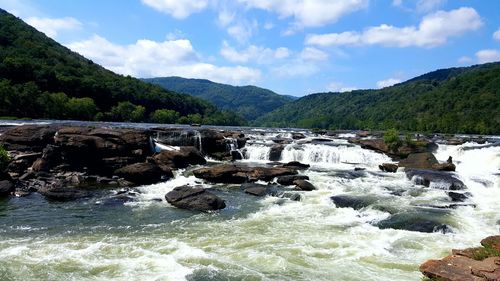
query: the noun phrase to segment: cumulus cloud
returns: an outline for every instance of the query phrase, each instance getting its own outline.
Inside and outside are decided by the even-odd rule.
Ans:
[[[333,92],[348,92],[359,89],[357,88],[359,87],[350,86],[346,86],[344,83],[340,82],[333,82],[329,84],[328,83],[327,89],[328,91]]]
[[[71,17],[59,18],[50,18],[34,17],[30,17],[25,19],[28,24],[34,27],[38,30],[44,33],[48,36],[53,38],[57,37],[58,33],[62,31],[69,31],[78,30],[82,28],[82,23],[76,19]]]
[[[303,77],[311,76],[319,71],[319,67],[313,63],[309,63],[298,60],[295,60],[290,62],[271,69],[271,72],[278,77],[287,78],[300,76]]]
[[[220,53],[224,58],[232,62],[243,63],[251,62],[255,62],[259,64],[269,64],[277,60],[282,59],[289,57],[291,53],[290,53],[289,49],[282,47],[276,49],[272,49],[259,46],[251,45],[245,49],[239,51],[232,47],[226,42],[223,42],[223,46]]]
[[[328,60],[329,56],[327,53],[316,48],[312,47],[306,47],[299,55],[302,60],[309,61],[324,61]]]
[[[389,79],[382,80],[377,82],[376,84],[378,89],[388,87],[403,82],[399,79],[395,78],[387,78]]]
[[[259,80],[261,75],[259,70],[242,66],[224,67],[202,62],[189,40],[185,39],[169,40],[163,42],[159,42],[148,40],[138,40],[136,43],[128,45],[121,45],[113,43],[102,37],[95,35],[86,41],[76,42],[66,45],[71,49],[115,72],[125,75],[129,75],[137,77],[180,76],[192,78],[203,78],[213,80],[218,82],[234,84],[249,83],[253,83]]]
[[[499,41],[500,41],[500,28],[495,32],[493,34],[493,39]]]
[[[316,27],[335,22],[345,15],[367,7],[369,3],[369,0],[344,0],[340,1],[326,0],[275,0],[271,1],[267,0],[239,0],[240,3],[244,3],[249,8],[255,8],[275,12],[282,18],[293,17],[297,26],[304,27]]]
[[[396,27],[391,25],[383,24],[379,26],[369,27],[362,32],[350,31],[340,33],[318,34],[313,34],[306,37],[306,44],[326,47],[327,46],[337,46],[350,45],[354,46],[371,45],[379,45],[391,47],[408,47],[412,46],[430,48],[445,44],[450,38],[459,36],[467,32],[479,29],[483,23],[478,13],[473,8],[463,7],[458,9],[447,12],[441,11],[428,15],[423,18],[418,26]]]
[[[499,50],[491,49],[484,49],[486,50],[481,50],[477,52],[476,51],[476,56],[478,63],[484,63],[500,61],[500,52]]]
[[[183,19],[189,16],[194,13],[204,10],[209,4],[209,0],[142,0],[142,3],[155,9],[159,11],[170,15],[175,18],[179,19]]]

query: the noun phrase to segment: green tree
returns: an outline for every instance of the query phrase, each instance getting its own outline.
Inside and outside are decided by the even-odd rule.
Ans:
[[[143,106],[139,106],[135,105],[130,102],[126,101],[127,102],[119,102],[116,106],[112,107],[110,114],[111,119],[115,121],[120,121],[135,122],[143,120],[145,112],[145,108]]]
[[[98,112],[97,106],[95,104],[93,99],[86,97],[82,98],[73,98],[69,99],[66,105],[68,115],[71,119],[84,120],[94,120],[97,112]]]
[[[396,129],[388,129],[384,134],[383,138],[385,143],[391,151],[397,151],[402,144],[402,142],[400,138],[399,133]]]
[[[10,161],[10,157],[9,157],[7,152],[1,145],[0,148],[0,173],[4,171],[7,167]]]
[[[163,109],[158,109],[153,112],[150,117],[151,121],[155,123],[172,124],[176,123],[179,118],[180,118],[180,114],[177,112],[173,110]]]

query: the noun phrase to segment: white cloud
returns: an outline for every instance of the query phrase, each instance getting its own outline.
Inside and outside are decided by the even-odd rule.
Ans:
[[[313,47],[306,47],[299,55],[302,60],[309,61],[324,61],[328,60],[329,56],[328,54],[323,51],[320,50]]]
[[[396,78],[389,78],[384,80],[378,81],[376,84],[378,89],[383,88],[395,85],[396,84],[401,83],[401,80]]]
[[[331,92],[348,92],[359,89],[357,88],[359,87],[347,86],[344,83],[338,82],[332,82],[327,86],[327,90]]]
[[[484,49],[486,50],[481,50],[477,52],[476,53],[476,58],[477,56],[478,63],[484,63],[500,61],[500,52],[499,50],[489,49]]]
[[[362,32],[352,31],[339,33],[321,34],[315,34],[309,35],[306,39],[306,44],[321,46],[334,46],[351,45],[355,46],[368,45],[381,45],[391,47],[408,47],[412,46],[430,48],[445,44],[450,38],[459,36],[469,31],[473,31],[479,29],[483,23],[478,13],[473,8],[463,7],[458,9],[447,12],[441,11],[425,16],[421,21],[418,27],[414,26],[399,27],[383,24],[379,26],[369,27]]]
[[[220,53],[224,58],[232,62],[243,63],[251,62],[255,62],[259,64],[270,64],[277,60],[282,59],[289,57],[291,53],[290,53],[289,49],[282,47],[273,50],[273,49],[252,45],[243,50],[239,51],[230,46],[227,42],[223,42],[223,46]]]
[[[467,56],[463,56],[459,58],[458,61],[459,64],[469,64],[475,61],[471,58]]]
[[[301,27],[313,27],[322,26],[329,23],[333,23],[340,19],[342,16],[367,7],[369,3],[369,0],[344,0],[340,1],[326,0],[275,0],[271,1],[267,0],[239,0],[240,3],[244,3],[247,7],[261,9],[277,13],[281,18],[294,17],[295,21],[295,24]]]
[[[244,21],[240,21],[235,24],[227,28],[227,30],[228,34],[240,43],[242,44],[247,42],[252,36],[254,31],[258,26],[258,24],[256,21],[250,22]]]
[[[500,28],[495,32],[493,34],[493,39],[499,41],[500,41]]]
[[[44,33],[48,36],[54,38],[58,35],[59,32],[64,31],[71,31],[78,30],[82,28],[82,23],[76,19],[71,17],[59,18],[50,18],[34,17],[30,17],[24,20],[30,25],[34,27],[38,30]]]
[[[297,77],[305,77],[310,76],[316,73],[320,70],[318,66],[314,63],[310,63],[299,60],[294,60],[290,62],[276,67],[271,69],[272,74],[276,75],[276,76],[284,78]]]
[[[88,40],[73,43],[66,45],[71,49],[115,72],[125,75],[129,75],[137,77],[180,76],[192,78],[204,78],[219,82],[235,84],[248,83],[253,83],[259,80],[261,75],[260,71],[256,69],[241,66],[229,67],[223,67],[203,62],[195,51],[190,41],[186,39],[178,40],[168,40],[163,42],[159,42],[148,40],[138,40],[136,43],[128,45],[121,45],[115,44],[102,37],[96,35]]]
[[[164,13],[169,14],[173,17],[179,19],[183,19],[189,16],[194,13],[201,11],[207,7],[209,3],[209,0],[142,0],[142,3],[151,7],[159,11]]]
[[[392,3],[392,5],[398,7],[402,6],[402,0],[393,0]]]
[[[443,6],[446,2],[446,0],[419,0],[417,3],[416,7],[416,11],[419,13],[425,13],[433,11]]]

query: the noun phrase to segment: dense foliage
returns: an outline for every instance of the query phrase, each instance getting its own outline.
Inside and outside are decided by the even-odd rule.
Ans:
[[[245,121],[235,114],[219,111],[209,102],[188,95],[171,92],[131,77],[118,75],[69,50],[23,22],[19,19],[0,9],[0,116],[91,120],[140,121],[159,121],[157,110],[174,110],[176,118],[168,121],[175,122],[189,120],[194,116],[201,116],[201,123],[241,125]]]
[[[8,164],[10,160],[10,158],[8,155],[7,151],[1,146],[0,147],[0,174],[6,169]]]
[[[490,63],[466,68],[455,68],[435,71],[394,86],[378,90],[360,90],[344,93],[324,93],[309,95],[286,105],[258,119],[256,124],[266,126],[318,128],[329,129],[385,129],[395,128],[399,130],[428,132],[500,134],[500,63]]]
[[[219,108],[223,110],[232,110],[243,116],[248,120],[253,120],[293,100],[293,97],[280,95],[269,90],[253,86],[247,86],[239,87],[212,82],[208,80],[196,79],[189,79],[177,77],[167,77],[161,78],[144,79],[144,81],[159,85],[165,89],[202,98],[213,103]]]

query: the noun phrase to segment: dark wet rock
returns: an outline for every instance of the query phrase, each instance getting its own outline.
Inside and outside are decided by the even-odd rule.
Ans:
[[[329,175],[334,177],[338,177],[346,179],[354,179],[364,177],[366,176],[366,171],[362,170],[355,171],[353,170],[334,170],[336,171],[332,171]]]
[[[304,134],[296,132],[295,132],[293,133],[292,134],[292,139],[296,140],[301,139],[303,139],[307,137]]]
[[[338,208],[352,208],[356,210],[358,210],[369,206],[376,202],[376,200],[374,197],[364,196],[360,196],[340,195],[335,195],[337,196],[332,196],[331,199]]]
[[[222,209],[226,207],[225,201],[201,187],[192,187],[187,185],[185,186],[180,186],[175,188],[170,192],[165,195],[167,202],[173,205],[178,208],[193,210],[198,211],[210,211]]]
[[[354,171],[364,171],[367,169],[365,168],[360,167],[356,167],[355,166]]]
[[[401,213],[393,214],[388,218],[377,223],[376,222],[376,226],[382,229],[387,229],[387,228],[429,233],[436,232],[447,233],[452,232],[452,229],[447,225],[434,218],[435,216],[422,212],[403,212]]]
[[[269,160],[272,161],[279,161],[281,158],[282,151],[283,151],[285,146],[280,144],[276,144],[278,145],[273,145],[270,149],[269,156]]]
[[[273,138],[272,140],[274,143],[284,145],[292,143],[292,140],[288,138]]]
[[[150,163],[136,163],[119,169],[115,171],[115,174],[127,180],[137,184],[153,184],[158,182],[162,180],[162,176],[170,178],[174,177],[172,173],[167,173],[158,166],[158,165]]]
[[[243,183],[240,188],[246,193],[257,196],[267,196],[265,195],[274,196],[279,196],[283,194],[284,193],[284,189],[280,186],[275,184],[270,184],[266,185],[254,183]]]
[[[14,185],[11,181],[7,180],[0,180],[0,196],[6,196],[10,194],[14,191]]]
[[[89,192],[70,185],[67,180],[57,180],[49,184],[42,184],[37,190],[37,192],[49,199],[56,200],[60,201],[73,200],[89,196]]]
[[[287,176],[282,176],[277,178],[277,182],[282,185],[293,185],[293,182],[296,180],[309,180],[309,177],[305,175],[289,175]]]
[[[304,164],[297,161],[293,161],[286,163],[281,166],[286,167],[288,167],[300,170],[302,170],[310,168],[310,165],[308,164]]]
[[[238,150],[231,150],[230,152],[231,156],[231,160],[233,161],[242,160],[243,158],[243,157],[242,153]]]
[[[301,201],[302,198],[300,194],[297,193],[293,193],[288,196],[284,196],[290,199],[292,201]]]
[[[185,168],[191,165],[201,165],[206,164],[206,161],[202,154],[194,147],[190,147],[182,147],[178,150],[173,150],[169,151],[165,150],[154,156],[154,160],[159,166],[163,168],[165,166],[172,169]]]
[[[293,181],[293,183],[296,187],[303,191],[311,191],[316,190],[316,188],[313,184],[306,180],[297,180]]]
[[[449,171],[451,172],[456,170],[456,168],[455,164],[451,163],[437,163],[439,164],[434,164],[432,167],[433,170],[442,171]]]
[[[54,136],[59,128],[55,126],[23,125],[12,128],[4,132],[0,137],[0,143],[4,148],[8,150],[41,152],[48,144],[54,144]]]
[[[408,169],[426,169],[428,170],[433,169],[433,166],[439,164],[439,163],[433,154],[428,152],[424,152],[422,153],[418,153],[410,154],[407,158],[400,161],[398,165],[400,167],[404,167]]]
[[[310,142],[315,143],[321,143],[330,142],[334,141],[332,139],[324,138],[314,138],[310,140],[312,141]]]
[[[463,202],[468,199],[471,195],[470,193],[464,193],[449,191],[451,192],[447,192],[447,195],[451,198],[453,202]]]
[[[269,181],[276,177],[287,175],[294,175],[298,173],[295,169],[283,167],[252,167],[235,165],[225,164],[202,168],[193,171],[195,177],[207,180],[208,181],[218,183],[235,183],[254,182],[258,180]]]
[[[415,153],[430,152],[436,151],[438,147],[434,142],[424,140],[420,140],[415,142],[411,145],[404,145],[398,148],[396,151],[392,151],[385,143],[383,139],[368,139],[350,138],[349,142],[360,145],[363,149],[368,149],[383,153],[393,157],[406,157],[411,154]]]
[[[463,190],[467,188],[463,182],[454,176],[454,174],[446,172],[439,171],[423,170],[411,169],[405,171],[406,175],[408,179],[414,180],[415,184],[430,187],[431,183],[433,183],[439,186],[439,188],[450,190]]]
[[[397,164],[389,163],[384,163],[380,165],[379,164],[379,169],[385,172],[396,173],[398,168],[398,166]]]

